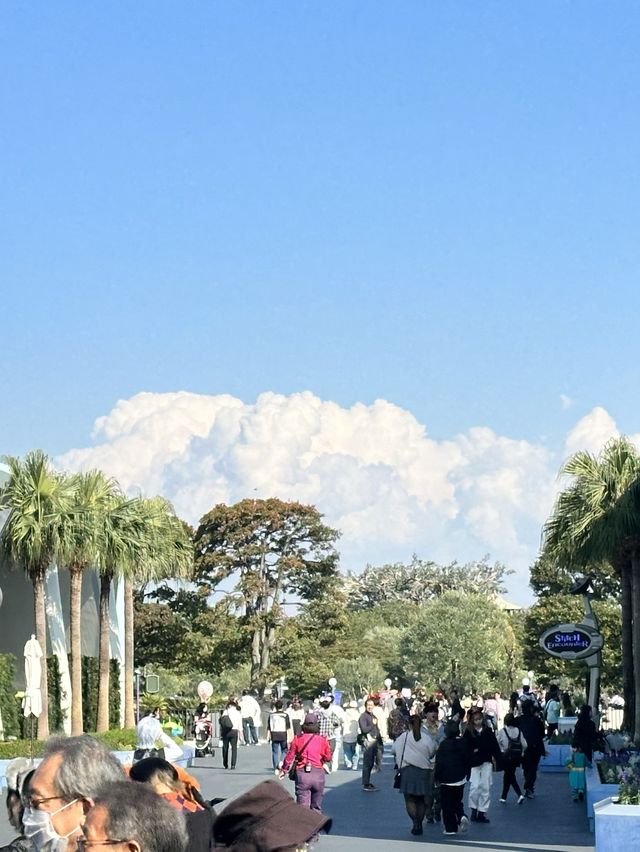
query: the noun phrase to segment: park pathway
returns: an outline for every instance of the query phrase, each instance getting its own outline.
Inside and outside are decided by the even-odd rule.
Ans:
[[[404,852],[423,844],[435,852],[507,852],[594,852],[594,840],[588,829],[584,805],[572,804],[566,773],[540,774],[536,798],[517,806],[513,797],[505,806],[499,803],[501,776],[496,774],[489,825],[470,824],[469,834],[451,838],[443,837],[441,824],[425,825],[423,837],[412,837],[402,797],[392,786],[393,767],[390,753],[385,753],[383,771],[371,778],[379,789],[374,793],[366,793],[361,790],[360,774],[342,769],[328,777],[323,810],[334,818],[331,834],[321,839],[315,850],[331,852]],[[274,776],[269,771],[271,756],[269,746],[239,747],[238,766],[234,772],[221,769],[220,754],[197,761],[197,768],[190,771],[201,781],[206,798],[235,796],[262,780]],[[287,789],[293,794],[293,784],[284,779]]]

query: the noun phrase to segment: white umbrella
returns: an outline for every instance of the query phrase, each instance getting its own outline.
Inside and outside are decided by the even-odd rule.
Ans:
[[[32,634],[30,639],[26,643],[24,649],[24,658],[26,686],[22,706],[25,717],[33,716],[38,717],[42,714],[41,680],[41,671],[43,654],[37,638]]]

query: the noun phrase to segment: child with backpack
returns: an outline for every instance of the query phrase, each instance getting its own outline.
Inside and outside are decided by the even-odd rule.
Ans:
[[[509,712],[504,718],[504,727],[498,732],[497,739],[502,755],[503,771],[504,769],[502,794],[499,802],[506,803],[509,790],[512,786],[518,798],[517,803],[522,804],[525,798],[516,779],[517,768],[522,764],[522,759],[527,747],[526,741],[520,730],[516,725],[515,716]]]

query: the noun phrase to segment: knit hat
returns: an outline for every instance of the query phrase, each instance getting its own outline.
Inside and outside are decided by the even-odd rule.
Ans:
[[[231,848],[236,852],[270,852],[303,844],[322,830],[329,832],[333,819],[297,804],[278,781],[268,780],[262,782],[229,803],[217,817],[214,826],[215,842]]]

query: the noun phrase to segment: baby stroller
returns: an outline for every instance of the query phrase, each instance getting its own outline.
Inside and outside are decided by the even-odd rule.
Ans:
[[[204,757],[208,754],[213,756],[215,753],[213,746],[213,725],[211,715],[207,706],[205,703],[201,703],[195,711],[192,733],[195,741],[195,757]]]

